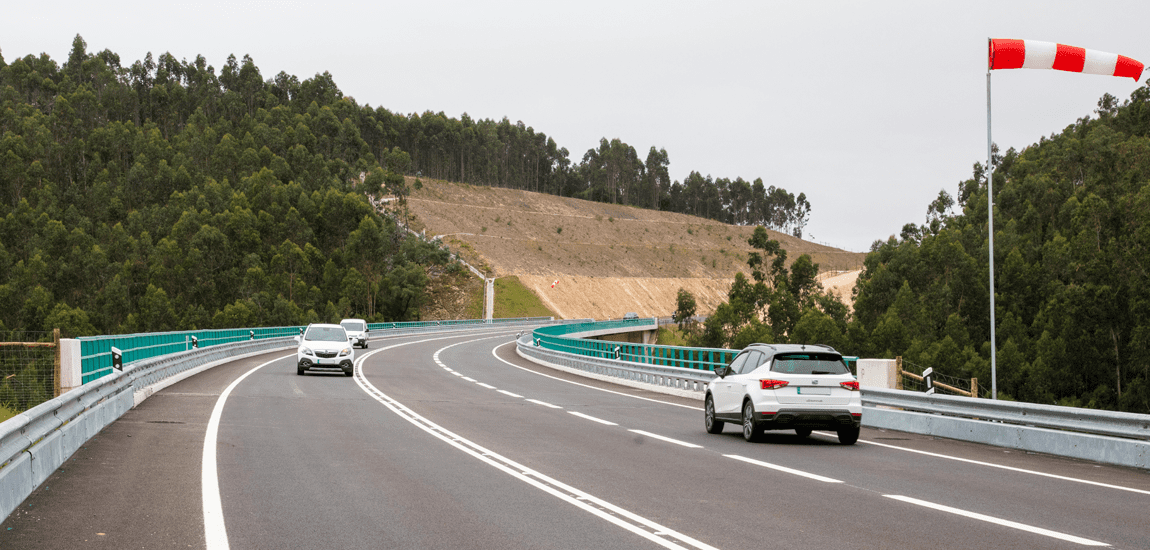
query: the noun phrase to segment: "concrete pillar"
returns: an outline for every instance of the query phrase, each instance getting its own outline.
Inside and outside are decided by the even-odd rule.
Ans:
[[[896,361],[892,359],[860,359],[857,362],[858,380],[860,387],[873,387],[887,389],[896,389],[897,382]]]
[[[485,315],[484,319],[489,320],[493,319],[494,286],[495,278],[487,278],[485,281]]]
[[[81,348],[79,340],[73,339],[61,338],[58,352],[60,355],[60,383],[61,393],[65,393],[82,385]]]

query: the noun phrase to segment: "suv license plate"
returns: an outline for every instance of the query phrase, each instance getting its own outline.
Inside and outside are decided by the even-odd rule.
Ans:
[[[831,389],[823,387],[800,387],[802,386],[796,388],[797,394],[806,395],[831,395]]]

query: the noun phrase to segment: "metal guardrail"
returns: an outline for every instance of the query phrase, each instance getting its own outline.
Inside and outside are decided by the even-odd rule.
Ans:
[[[594,333],[600,329],[625,327],[613,320],[609,323],[579,323],[541,329],[517,339],[517,346],[521,354],[542,362],[596,374],[698,392],[714,377],[713,370],[718,361],[695,361],[704,352],[719,352],[725,365],[739,350],[715,350],[696,348],[682,348],[579,339],[578,334]],[[1088,434],[1079,437],[1103,436],[1127,440],[1150,441],[1150,415],[974,398],[869,387],[862,387],[862,403],[872,412],[863,414],[864,426],[869,415],[910,411],[928,414],[935,418],[944,417],[977,421],[980,431],[999,431],[1011,428],[1038,428],[1066,433]],[[672,348],[677,359],[664,364],[662,356],[652,360],[652,348]],[[1077,456],[1048,445],[1028,443],[1028,447],[1013,446],[1068,456]],[[1122,458],[1121,464],[1136,465],[1142,464]],[[632,321],[629,326],[640,329],[644,324]],[[948,437],[965,438],[961,434],[949,432]],[[547,336],[546,333],[562,333],[566,336]],[[1108,461],[1097,457],[1086,458]],[[1071,442],[1069,446],[1082,444]]]
[[[187,375],[189,371],[242,355],[296,347],[293,337],[299,330],[292,330],[289,335],[251,340],[251,335],[237,342],[224,343],[124,362],[124,371],[114,370],[74,390],[39,405],[0,424],[0,517],[6,517],[40,484],[90,438],[135,405],[138,391],[145,396],[158,384],[175,376]],[[547,318],[516,318],[494,323],[455,323],[440,325],[430,322],[400,324],[407,325],[377,331],[389,335],[549,323],[568,323]],[[191,331],[183,333],[165,333],[135,340],[142,354],[172,345],[174,335],[201,334],[208,331]],[[109,347],[127,337],[107,337]],[[150,335],[127,335],[134,338]]]
[[[283,338],[225,344],[141,360],[125,366],[123,371],[116,371],[39,405],[0,424],[0,511],[5,517],[85,442],[135,405],[135,392],[164,379],[194,368],[241,354],[293,347],[295,343],[291,338]]]
[[[986,399],[937,394],[929,395],[917,392],[864,387],[862,391],[863,404],[868,407],[883,406],[947,416],[977,419],[1019,425],[1053,429],[1132,439],[1150,440],[1150,415]]]

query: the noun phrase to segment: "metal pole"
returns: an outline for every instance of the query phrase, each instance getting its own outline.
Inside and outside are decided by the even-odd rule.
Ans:
[[[987,165],[988,219],[989,259],[990,318],[991,367],[992,387],[992,399],[997,399],[996,356],[995,320],[994,253],[993,197],[992,186],[993,172],[992,153],[991,118],[991,70],[988,66],[987,75],[987,110],[988,160]]]

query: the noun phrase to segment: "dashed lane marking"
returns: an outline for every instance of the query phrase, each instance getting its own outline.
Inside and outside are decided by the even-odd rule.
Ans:
[[[1086,546],[1112,546],[1109,544],[1032,526],[947,506],[917,499],[900,495],[882,495],[886,497],[916,505],[999,525],[1029,532]]]
[[[702,446],[695,444],[674,439],[645,431],[633,429],[629,429],[628,431],[663,441],[679,445],[690,448],[702,448]]]

